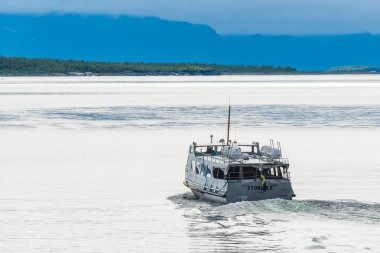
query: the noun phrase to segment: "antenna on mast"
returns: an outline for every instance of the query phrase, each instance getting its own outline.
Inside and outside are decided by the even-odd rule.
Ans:
[[[228,121],[228,125],[227,134],[227,145],[229,145],[229,141],[230,127],[230,120],[231,110],[231,106],[229,103]]]

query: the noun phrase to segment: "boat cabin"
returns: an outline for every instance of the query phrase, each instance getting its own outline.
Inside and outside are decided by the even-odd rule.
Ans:
[[[231,145],[221,144],[217,144],[213,143],[198,145],[194,142],[192,146],[190,146],[190,148],[189,152],[193,152],[197,156],[205,156],[209,155],[214,156],[224,156],[222,155],[226,153],[227,148],[231,148],[233,149],[227,151],[233,151],[243,153],[249,155],[258,155],[260,152],[259,142],[254,142],[251,144],[240,144],[238,145],[235,143]]]
[[[252,142],[252,144],[241,144],[237,145],[236,143],[229,145],[211,143],[199,145],[194,142],[189,149],[189,158],[191,161],[191,169],[194,173],[217,179],[230,180],[255,179],[261,179],[261,175],[265,176],[266,179],[286,179],[290,178],[288,170],[289,166],[287,159],[280,158],[278,159],[273,159],[266,157],[262,157],[260,151],[260,147],[258,142]]]

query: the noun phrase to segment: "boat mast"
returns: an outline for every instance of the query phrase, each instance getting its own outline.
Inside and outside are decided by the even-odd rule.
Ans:
[[[229,141],[230,127],[230,121],[231,109],[231,105],[229,105],[228,119],[228,123],[227,136],[227,145],[229,145]]]

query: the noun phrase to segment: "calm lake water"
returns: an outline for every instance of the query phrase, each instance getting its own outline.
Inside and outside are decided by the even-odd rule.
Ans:
[[[176,252],[375,252],[380,252],[380,75],[329,75],[325,76],[233,76],[211,77],[106,77],[0,78],[0,252]],[[271,200],[223,205],[197,201],[182,183],[188,146],[192,141],[207,142],[211,133],[218,139],[226,136],[227,103],[230,97],[232,106],[232,138],[244,142],[257,141],[266,145],[270,138],[281,141],[284,155],[289,157],[293,188],[297,196],[293,201]]]

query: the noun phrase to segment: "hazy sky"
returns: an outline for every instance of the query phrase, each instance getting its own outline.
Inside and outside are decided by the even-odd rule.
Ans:
[[[99,13],[117,15],[154,16],[170,20],[179,20],[210,25],[220,33],[228,33],[232,34],[243,33],[282,34],[338,34],[368,32],[380,34],[380,0],[0,0],[0,13],[35,13],[39,14],[50,12]]]

